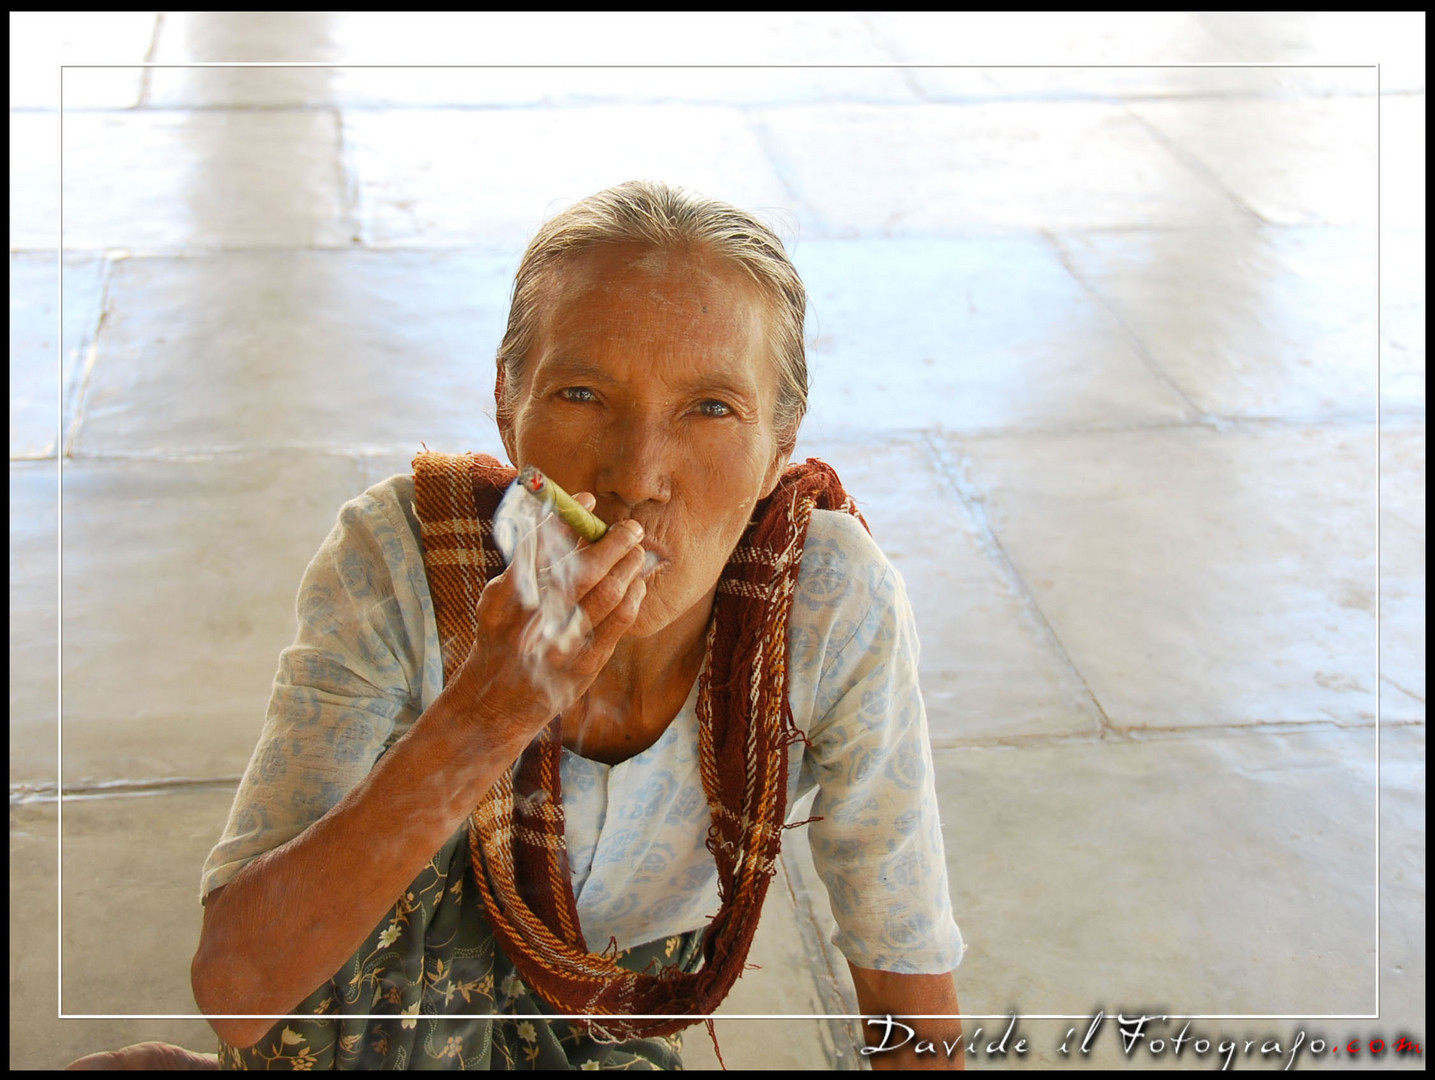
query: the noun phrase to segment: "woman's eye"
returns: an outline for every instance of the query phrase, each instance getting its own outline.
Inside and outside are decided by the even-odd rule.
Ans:
[[[578,403],[588,403],[596,400],[596,396],[591,389],[584,387],[570,387],[559,390],[559,397],[567,401]]]
[[[715,400],[703,401],[699,406],[699,411],[704,415],[714,417],[723,417],[731,414],[731,409],[725,403]]]

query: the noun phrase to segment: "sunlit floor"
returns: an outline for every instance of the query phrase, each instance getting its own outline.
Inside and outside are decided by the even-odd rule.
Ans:
[[[955,909],[970,948],[957,979],[970,1030],[1017,1012],[1029,1048],[994,1065],[1060,1066],[1062,1035],[1098,1011],[1193,1016],[1207,1038],[1424,1037],[1425,453],[1424,16],[716,16],[653,18],[136,13],[11,21],[11,1067],[57,1067],[85,1053],[155,1038],[213,1050],[187,975],[199,925],[198,876],[257,736],[300,574],[344,502],[429,448],[502,454],[492,420],[492,361],[518,256],[543,217],[570,201],[634,176],[667,179],[772,215],[811,291],[812,408],[798,453],[832,462],[907,584],[922,632],[922,666]],[[856,1068],[852,1022],[812,1018],[855,1011],[820,886],[794,838],[751,960],[724,1013],[716,1031],[729,1068]],[[57,64],[285,60],[388,64],[656,63],[834,64],[838,67],[68,68],[60,143]],[[1127,65],[1281,61],[1288,67],[907,67],[902,64]],[[1088,1058],[1116,1064],[1122,1045],[1108,1024]],[[717,1063],[705,1032],[688,1034],[690,1064]],[[63,306],[54,250],[63,223]]]

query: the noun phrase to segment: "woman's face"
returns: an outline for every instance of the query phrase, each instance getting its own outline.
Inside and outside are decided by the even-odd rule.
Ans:
[[[658,557],[632,636],[647,637],[687,616],[696,626],[705,624],[718,579],[757,502],[772,490],[793,447],[779,445],[773,425],[778,381],[766,335],[767,306],[741,273],[704,256],[625,245],[603,247],[567,262],[546,299],[544,313],[507,421],[499,425],[512,464],[537,466],[570,492],[593,492],[598,516],[610,523],[633,517],[645,527],[643,546]]]

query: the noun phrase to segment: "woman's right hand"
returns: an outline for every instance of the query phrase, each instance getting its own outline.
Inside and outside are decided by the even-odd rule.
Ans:
[[[614,524],[596,544],[582,544],[565,558],[573,562],[565,569],[586,633],[576,634],[569,642],[539,641],[528,630],[536,611],[523,605],[509,570],[489,580],[477,606],[477,637],[460,670],[442,691],[457,717],[490,745],[512,741],[518,751],[556,715],[566,710],[584,694],[610,658],[620,638],[634,623],[647,589],[641,572],[646,554],[640,544],[644,530],[636,521],[628,520]],[[589,510],[596,500],[586,491],[573,496]]]

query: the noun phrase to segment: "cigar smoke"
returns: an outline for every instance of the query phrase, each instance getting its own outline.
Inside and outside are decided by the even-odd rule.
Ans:
[[[572,562],[568,558],[576,549],[577,541],[541,500],[533,498],[517,481],[507,490],[494,516],[494,539],[509,566],[507,571],[524,607],[534,612],[521,641],[525,656],[536,665],[544,649],[551,644],[568,649],[589,631],[587,621],[575,599]]]

